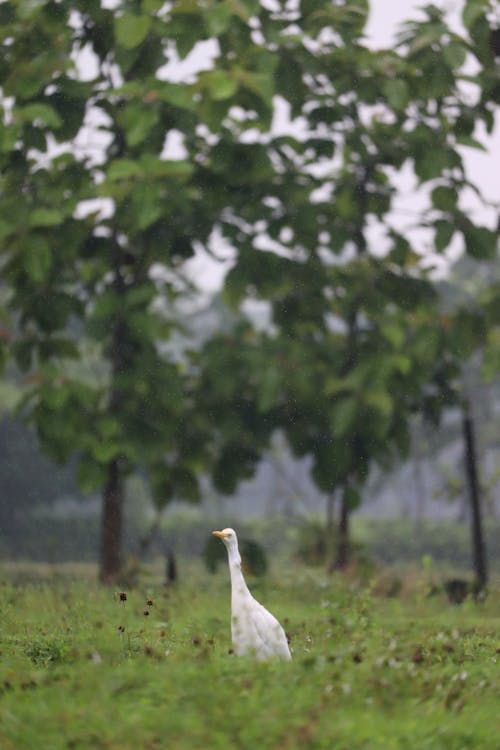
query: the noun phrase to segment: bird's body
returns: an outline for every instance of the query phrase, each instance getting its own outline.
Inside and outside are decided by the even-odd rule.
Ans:
[[[291,656],[285,632],[276,618],[254,599],[245,582],[241,567],[241,557],[239,553],[237,537],[233,529],[225,529],[213,533],[223,541],[227,549],[231,581],[231,631],[234,650],[237,655],[251,655],[260,660],[275,658],[290,660]]]

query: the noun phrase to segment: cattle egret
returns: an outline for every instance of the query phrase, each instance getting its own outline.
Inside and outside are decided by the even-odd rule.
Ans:
[[[227,548],[231,582],[231,631],[234,650],[237,655],[252,655],[261,660],[276,658],[290,660],[291,656],[286,636],[282,627],[275,617],[253,598],[247,586],[243,576],[237,537],[235,531],[229,527],[221,531],[214,531],[213,534],[221,539]]]

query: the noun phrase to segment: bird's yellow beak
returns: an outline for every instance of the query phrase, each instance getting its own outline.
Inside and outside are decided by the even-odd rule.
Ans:
[[[212,534],[222,539],[230,535],[227,534],[222,531],[213,531]]]

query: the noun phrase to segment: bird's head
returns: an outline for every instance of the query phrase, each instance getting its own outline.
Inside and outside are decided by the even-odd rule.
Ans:
[[[228,549],[232,549],[237,548],[237,539],[236,532],[231,528],[226,528],[221,531],[213,531],[212,534],[217,537],[220,538]]]

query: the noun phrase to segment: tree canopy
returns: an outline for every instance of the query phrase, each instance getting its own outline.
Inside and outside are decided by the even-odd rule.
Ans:
[[[149,476],[157,503],[198,498],[197,472],[211,470],[217,488],[228,491],[252,472],[274,429],[282,428],[296,453],[313,455],[315,482],[325,491],[343,487],[345,507],[355,507],[370,466],[408,448],[408,417],[420,407],[435,415],[455,397],[455,379],[462,359],[488,334],[492,360],[496,334],[488,333],[494,305],[443,317],[417,235],[403,231],[394,219],[400,175],[410,173],[418,201],[412,221],[435,256],[445,256],[452,242],[461,242],[465,252],[478,259],[497,258],[497,233],[463,208],[462,196],[469,190],[482,197],[464,168],[463,148],[481,148],[477,126],[492,130],[500,83],[492,2],[468,0],[463,8],[464,33],[452,31],[441,8],[426,5],[423,20],[406,23],[393,49],[373,51],[363,37],[369,6],[365,0],[335,4],[305,0],[295,6],[246,0],[182,0],[170,5],[157,0],[127,0],[105,9],[98,0],[24,1],[0,4],[2,116],[0,120],[0,246],[10,321],[2,338],[2,349],[25,374],[28,387],[24,407],[47,451],[62,462],[77,452],[79,481],[84,489],[103,488],[102,579],[113,580],[119,574],[121,514],[124,478],[139,468]],[[224,301],[237,308],[251,298],[269,302],[272,325],[262,333],[243,321],[229,334],[216,334],[201,351],[176,359],[163,348],[179,325],[174,301],[193,292],[182,269],[200,247],[210,252],[216,234],[230,242],[235,256],[224,286]],[[185,58],[200,41],[213,40],[213,63],[184,81],[174,81],[164,66]],[[90,378],[78,366],[84,341],[97,345],[101,364]],[[280,129],[275,119],[281,106],[289,123]],[[171,138],[179,140],[181,156],[171,152]],[[87,139],[98,138],[98,150],[88,149]],[[90,60],[83,76],[81,58]]]

